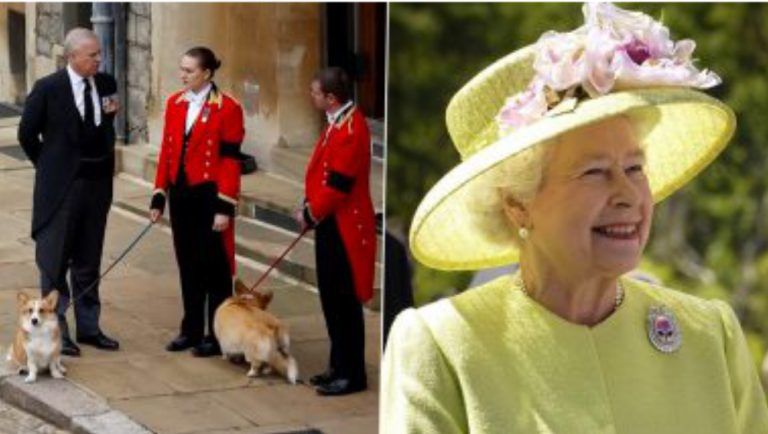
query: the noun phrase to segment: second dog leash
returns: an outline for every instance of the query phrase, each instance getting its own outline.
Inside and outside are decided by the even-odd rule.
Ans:
[[[269,267],[249,290],[249,292],[254,292],[257,287],[263,282],[270,273],[284,258],[295,246],[301,239],[310,229],[309,227],[305,227],[301,232],[283,252],[278,258],[271,263]]]

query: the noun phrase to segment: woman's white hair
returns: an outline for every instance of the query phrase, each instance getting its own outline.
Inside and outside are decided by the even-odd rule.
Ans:
[[[84,42],[88,40],[94,40],[98,41],[98,36],[91,30],[86,28],[78,27],[70,30],[66,35],[64,39],[64,56],[69,57],[71,53],[75,50]]]
[[[552,149],[558,140],[554,139],[549,141],[537,144],[502,162],[474,181],[468,188],[472,189],[468,193],[472,201],[472,210],[471,215],[475,224],[488,239],[503,245],[517,244],[517,228],[505,213],[505,203],[512,201],[525,205],[534,199],[541,186],[548,158]]]

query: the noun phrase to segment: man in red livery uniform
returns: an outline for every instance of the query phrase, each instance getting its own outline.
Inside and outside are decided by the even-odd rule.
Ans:
[[[341,68],[327,68],[317,72],[311,84],[311,95],[314,106],[327,114],[328,124],[317,142],[306,172],[304,208],[296,214],[300,224],[314,228],[318,285],[321,302],[331,343],[329,366],[325,372],[312,377],[310,381],[321,395],[343,395],[363,390],[367,387],[364,356],[364,325],[362,304],[372,298],[376,248],[375,216],[369,189],[370,159],[370,135],[364,114],[350,99],[348,75]]]

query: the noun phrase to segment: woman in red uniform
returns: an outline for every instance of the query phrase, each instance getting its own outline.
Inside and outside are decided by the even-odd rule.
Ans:
[[[181,283],[184,312],[179,336],[167,345],[167,351],[180,351],[190,348],[195,356],[205,357],[220,354],[220,349],[213,330],[213,319],[216,308],[231,294],[234,271],[234,218],[240,187],[240,148],[244,135],[242,108],[236,100],[220,91],[212,79],[221,63],[209,48],[195,47],[186,52],[180,61],[180,78],[184,88],[170,96],[166,104],[163,135],[156,174],[155,189],[151,205],[151,217],[154,222],[162,215],[167,197],[170,208],[170,218]],[[208,335],[205,334],[207,300]]]

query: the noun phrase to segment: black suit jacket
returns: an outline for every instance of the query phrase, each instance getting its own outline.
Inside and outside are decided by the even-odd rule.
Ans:
[[[35,166],[36,170],[33,201],[32,234],[33,238],[50,220],[60,206],[80,167],[83,122],[76,105],[68,73],[66,67],[37,81],[27,98],[18,132],[18,139],[25,153]],[[112,165],[114,165],[114,149],[115,135],[113,122],[114,114],[105,114],[101,103],[94,109],[102,110],[98,137],[105,142],[100,144],[108,149]],[[107,74],[99,73],[94,77],[99,98],[115,94],[117,88],[114,78]]]

